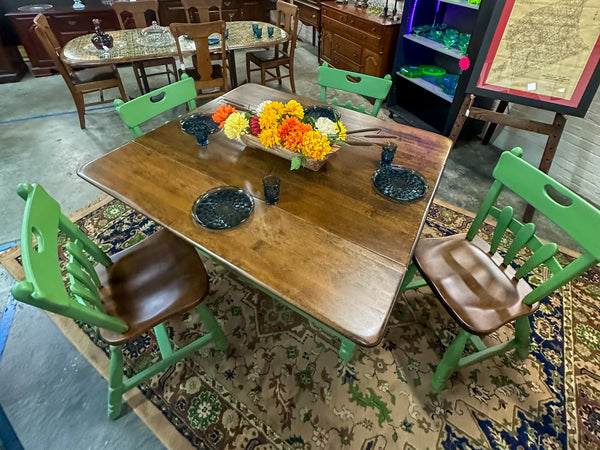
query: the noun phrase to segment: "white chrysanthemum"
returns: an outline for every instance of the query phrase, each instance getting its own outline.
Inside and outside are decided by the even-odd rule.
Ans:
[[[321,134],[326,135],[336,134],[338,130],[334,122],[326,117],[319,117],[315,123],[315,129],[321,133]]]
[[[260,117],[260,116],[264,111],[266,105],[272,102],[273,101],[262,101],[264,102],[260,103],[256,109],[256,115]]]

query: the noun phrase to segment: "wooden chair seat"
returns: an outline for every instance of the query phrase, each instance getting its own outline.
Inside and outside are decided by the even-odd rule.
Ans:
[[[522,278],[518,280],[514,279],[515,270],[511,265],[503,266],[501,256],[497,253],[489,255],[490,245],[479,236],[475,236],[472,241],[465,240],[466,233],[447,237],[420,240],[415,250],[414,261],[420,271],[426,278],[429,285],[454,319],[469,332],[480,336],[489,334],[505,324],[513,321],[519,317],[534,313],[539,303],[530,306],[523,303],[523,299],[533,288]]]
[[[166,230],[161,230],[138,244],[111,257],[113,264],[107,267],[100,265],[96,267],[102,286],[99,290],[106,313],[124,321],[129,328],[121,334],[101,328],[101,334],[106,341],[112,345],[119,345],[146,332],[168,319],[196,307],[204,299],[209,287],[207,272],[193,247]]]
[[[271,49],[272,50],[267,50],[251,52],[247,53],[249,59],[253,62],[260,64],[266,64],[271,63],[272,67],[274,67],[278,65],[287,63],[289,60],[289,56],[279,53],[278,57],[275,56],[275,51]]]
[[[78,70],[71,74],[71,78],[72,82],[76,85],[95,82],[108,80],[116,78],[118,74],[114,66],[101,66],[103,67],[85,68],[87,69]]]

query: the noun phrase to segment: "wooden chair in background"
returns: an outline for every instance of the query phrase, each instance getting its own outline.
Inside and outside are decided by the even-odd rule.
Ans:
[[[117,112],[123,121],[128,127],[135,138],[144,135],[139,126],[154,117],[187,102],[190,111],[196,108],[196,104],[195,100],[197,93],[195,87],[194,80],[183,73],[181,80],[131,100],[126,103],[118,99],[114,101],[114,105]]]
[[[376,117],[383,102],[387,97],[392,84],[392,80],[389,74],[382,78],[337,69],[330,67],[325,62],[319,67],[318,74],[318,82],[321,88],[320,97],[320,102],[326,102],[327,92],[328,87],[357,94],[375,99],[373,107],[371,111],[367,112],[364,104],[359,105],[358,107],[354,106],[350,100],[344,104],[340,104],[336,96],[330,103],[337,106],[337,105]]]
[[[110,346],[108,413],[110,418],[115,419],[120,415],[123,394],[206,345],[213,342],[219,350],[225,350],[228,345],[226,337],[210,311],[203,302],[209,289],[208,276],[195,248],[166,230],[159,231],[134,246],[109,257],[60,211],[60,206],[41,186],[34,184],[20,184],[17,192],[26,202],[21,238],[22,259],[26,280],[18,283],[11,289],[12,295],[18,300],[99,328],[100,334]],[[128,379],[124,379],[122,346],[153,329],[162,359]],[[172,348],[164,322],[178,317],[195,308],[209,333],[176,350]],[[66,265],[69,282],[68,291],[62,276],[58,248],[58,230],[68,237],[64,250],[69,259]]]
[[[142,0],[133,2],[116,2],[111,5],[116,14],[122,29],[144,28],[151,25],[153,21],[160,25],[158,14],[158,0]],[[166,75],[169,84],[171,81],[171,74],[176,81],[177,79],[177,71],[174,57],[165,57],[161,58],[133,62],[132,65],[138,86],[142,94],[149,92],[149,90],[147,78],[162,75]],[[165,70],[160,72],[147,74],[145,68],[164,67]]]
[[[294,73],[294,55],[297,39],[298,17],[298,7],[282,0],[277,0],[276,9],[277,18],[276,25],[280,28],[284,29],[289,36],[289,40],[284,43],[276,45],[274,49],[246,53],[246,69],[248,82],[250,82],[250,73],[256,71],[260,71],[261,75],[261,84],[264,85],[268,82],[277,80],[280,85],[283,78],[290,78],[291,91],[295,94]],[[282,67],[289,72],[285,75],[280,74]],[[251,64],[257,65],[258,69],[251,69]],[[266,78],[266,74],[270,74],[271,78]],[[274,68],[275,73],[271,72]]]
[[[222,0],[181,0],[186,15],[187,23],[204,23],[212,21],[223,20],[222,15]]]
[[[596,208],[521,158],[523,152],[519,147],[502,154],[493,172],[494,182],[467,233],[439,238],[420,239],[415,249],[413,263],[408,268],[400,292],[428,285],[459,326],[458,334],[446,351],[433,377],[433,389],[443,389],[452,374],[462,368],[514,349],[516,358],[523,359],[528,356],[530,343],[530,318],[544,298],[600,261],[600,242],[597,235],[600,228],[600,211]],[[514,219],[513,207],[497,208],[496,201],[505,187],[516,193],[543,214],[574,239],[584,250],[583,254],[563,267],[554,256],[558,246],[553,243],[545,243],[535,236],[535,225],[531,223],[524,224]],[[514,323],[514,339],[488,348],[481,339],[509,323]],[[489,214],[496,222],[490,245],[477,234]],[[533,288],[526,280],[531,271],[543,264],[549,275]],[[517,255],[524,247],[529,250],[528,258],[519,266],[516,260]],[[463,357],[463,353],[469,341],[476,351]],[[423,276],[423,280],[411,281],[417,269]],[[499,251],[502,240],[508,240],[506,251]]]
[[[95,67],[75,70],[60,59],[62,49],[56,37],[50,27],[46,17],[42,14],[38,14],[34,19],[34,31],[52,60],[56,68],[63,78],[74,100],[79,118],[81,129],[85,129],[85,107],[112,102],[114,99],[104,100],[104,90],[114,88],[118,89],[121,97],[125,102],[127,97],[118,72],[114,65]],[[100,101],[89,103],[85,102],[84,94],[99,92]]]
[[[227,68],[225,44],[225,33],[226,25],[223,20],[204,23],[195,23],[191,24],[183,23],[174,23],[170,24],[170,29],[176,41],[181,67],[180,71],[186,74],[195,80],[195,86],[198,91],[198,97],[216,97],[228,91],[227,76],[226,72]],[[189,39],[194,41],[196,51],[192,58],[192,67],[186,67],[179,37],[185,35]],[[215,33],[219,34],[221,47],[219,53],[221,64],[213,64],[211,53],[209,48],[208,37]]]

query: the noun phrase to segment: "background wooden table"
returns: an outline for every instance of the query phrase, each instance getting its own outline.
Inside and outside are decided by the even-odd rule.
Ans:
[[[426,178],[429,187],[426,198],[413,203],[399,203],[392,201],[375,191],[370,178],[379,165],[381,146],[343,146],[318,173],[307,170],[290,171],[288,161],[228,139],[221,133],[211,134],[209,146],[197,147],[195,137],[181,132],[178,122],[172,122],[84,166],[78,173],[81,177],[147,215],[213,257],[223,262],[266,290],[355,343],[367,346],[376,345],[381,339],[398,291],[451,146],[451,141],[442,136],[339,108],[343,122],[349,130],[368,127],[382,127],[381,134],[394,134],[400,138],[395,162],[417,170]],[[192,219],[191,208],[197,197],[208,189],[224,185],[234,185],[246,189],[255,199],[254,214],[239,227],[224,231],[211,231],[200,226]],[[258,85],[246,84],[201,107],[199,111],[210,114],[223,102],[229,100],[242,105],[256,106],[265,99],[284,101],[294,98],[305,106],[319,102]],[[281,178],[280,203],[275,206],[266,206],[260,180],[269,173]]]

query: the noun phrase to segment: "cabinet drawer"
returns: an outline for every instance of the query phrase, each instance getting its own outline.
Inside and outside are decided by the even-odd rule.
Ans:
[[[349,39],[363,47],[369,48],[375,51],[379,51],[381,44],[381,38],[379,37],[348,26],[344,28],[344,35]]]
[[[111,30],[116,21],[116,15],[111,11],[104,12],[97,12],[93,14],[93,17],[88,14],[75,13],[57,14],[52,15],[50,19],[51,27],[56,30],[62,30],[71,32],[76,31],[88,33],[89,32],[93,32],[92,18],[97,18],[101,20],[101,27],[105,30]]]
[[[319,9],[309,5],[301,3],[294,3],[298,6],[299,12],[299,20],[308,25],[313,26],[318,28],[319,24]]]
[[[343,13],[336,11],[328,9],[325,6],[321,11],[322,16],[329,17],[334,20],[338,21],[342,23],[346,23],[347,15]]]
[[[337,53],[346,57],[350,60],[360,65],[362,54],[362,46],[348,40],[337,34],[333,35],[333,50]]]
[[[360,73],[362,73],[362,68],[360,64],[350,60],[342,55],[336,52],[337,51],[332,51],[331,60],[333,66],[338,69],[350,71]]]
[[[369,21],[364,20],[357,17],[352,16],[348,16],[346,23],[350,26],[368,33],[376,35],[383,35],[383,27],[376,23]]]

